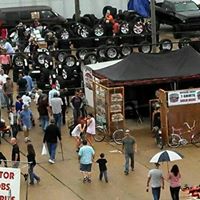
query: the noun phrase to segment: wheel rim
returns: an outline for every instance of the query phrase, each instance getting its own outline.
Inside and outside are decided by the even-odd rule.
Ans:
[[[138,23],[136,24],[135,24],[133,28],[133,32],[136,34],[141,34],[143,31],[143,24],[142,23]]]
[[[112,59],[117,57],[117,50],[114,48],[109,48],[107,51],[107,56]]]
[[[172,45],[171,42],[167,41],[166,41],[162,43],[162,49],[165,50],[171,50],[172,49]]]
[[[150,53],[151,52],[151,48],[150,45],[143,45],[142,48],[142,52],[145,53]]]
[[[114,132],[113,137],[114,140],[116,144],[122,144],[122,140],[124,136],[124,131],[122,130],[118,130]]]
[[[131,54],[132,50],[131,51],[131,47],[125,46],[123,46],[121,50],[121,52],[123,56],[127,56]]]
[[[68,77],[67,73],[65,69],[63,69],[62,74],[63,79],[67,79]]]
[[[66,65],[70,67],[74,66],[76,62],[75,58],[69,56],[69,57],[66,58]]]
[[[179,146],[180,142],[179,144],[180,138],[180,137],[176,135],[174,135],[172,134],[169,138],[169,143],[168,141],[169,146],[174,147],[175,147]]]
[[[69,32],[68,31],[64,31],[63,33],[62,31],[61,38],[63,40],[68,40],[69,38]]]
[[[122,34],[128,34],[129,32],[129,24],[128,23],[124,23],[122,24],[120,29]]]
[[[58,54],[58,61],[62,63],[63,61],[64,63],[65,57],[65,53],[62,52]]]
[[[97,59],[95,55],[92,55],[88,56],[88,59],[90,64],[94,64],[97,63]]]
[[[94,30],[94,32],[95,36],[100,37],[104,35],[104,31],[103,27],[99,25],[100,26],[97,26]]]
[[[89,32],[87,28],[85,27],[83,27],[80,31],[80,33],[81,37],[86,38],[90,37],[89,36]]]
[[[78,54],[78,55],[81,60],[84,60],[85,57],[88,52],[85,48],[84,50],[80,50]]]
[[[20,57],[16,57],[15,62],[16,66],[21,67],[23,67],[23,59]]]
[[[101,58],[105,58],[105,49],[100,49],[98,53]]]
[[[42,65],[44,65],[45,61],[45,56],[42,54],[41,53],[38,57],[38,63]]]

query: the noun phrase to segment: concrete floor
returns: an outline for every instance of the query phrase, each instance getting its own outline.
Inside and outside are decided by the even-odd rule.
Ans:
[[[93,175],[91,184],[82,184],[82,177],[79,171],[79,165],[76,152],[75,151],[75,143],[72,137],[69,136],[67,127],[62,126],[62,130],[64,157],[64,161],[62,161],[60,146],[58,146],[57,156],[55,164],[48,164],[48,156],[42,156],[41,153],[43,133],[38,125],[38,121],[36,119],[36,126],[31,131],[32,142],[36,150],[38,164],[35,168],[35,172],[41,177],[41,182],[32,186],[28,185],[28,198],[26,198],[26,183],[22,176],[21,183],[21,200],[29,199],[30,200],[53,200],[57,199],[64,200],[103,200],[148,200],[152,199],[151,192],[147,193],[146,191],[146,183],[148,170],[153,167],[153,164],[149,163],[150,158],[156,153],[160,151],[156,146],[149,129],[149,121],[145,120],[142,124],[138,124],[133,120],[127,120],[127,127],[134,131],[134,135],[138,144],[138,151],[135,157],[135,171],[130,173],[127,177],[123,174],[124,155],[114,150],[121,150],[121,146],[105,142],[95,143],[96,160],[100,153],[104,152],[108,161],[108,167],[109,183],[101,182],[98,179],[98,167],[94,162],[93,167]],[[184,155],[184,159],[176,163],[180,166],[182,177],[182,184],[199,185],[200,181],[200,173],[198,173],[200,164],[199,149],[191,145],[189,145],[175,149]],[[9,139],[7,135],[0,146],[0,150],[5,153],[7,159],[10,159],[12,146],[8,143]],[[21,152],[21,160],[26,162],[26,145],[23,140],[23,133],[19,131],[18,136],[19,144]],[[162,192],[161,197],[162,200],[170,200],[169,186],[166,181],[165,188]],[[161,166],[165,176],[167,175],[167,166],[165,162]],[[20,166],[23,173],[27,172],[27,168],[25,164]],[[181,192],[180,195],[182,200],[187,198],[185,193]],[[35,110],[35,105],[31,105],[34,111],[35,120],[38,116]],[[7,119],[6,111],[4,108],[3,113],[4,118]],[[175,163],[175,162],[169,164],[169,168]]]

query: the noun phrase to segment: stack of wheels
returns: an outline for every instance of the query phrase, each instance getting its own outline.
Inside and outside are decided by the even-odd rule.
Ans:
[[[29,66],[28,62],[27,57],[25,54],[21,53],[18,53],[14,55],[13,60],[13,81],[16,82],[17,82],[18,78],[18,76],[20,72],[29,71]]]

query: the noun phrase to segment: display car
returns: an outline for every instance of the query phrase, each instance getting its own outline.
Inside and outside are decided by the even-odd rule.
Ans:
[[[200,10],[196,3],[193,2],[195,1],[187,0],[165,0],[164,2],[160,4],[156,4],[156,16],[158,28],[160,24],[165,24],[173,26],[174,32],[174,37],[179,39],[182,35],[184,31],[195,31],[200,29]]]

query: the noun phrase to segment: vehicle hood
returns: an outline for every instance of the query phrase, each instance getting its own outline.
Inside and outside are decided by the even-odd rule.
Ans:
[[[190,11],[180,12],[177,14],[183,17],[186,17],[189,18],[187,17],[191,18],[196,17],[194,18],[199,17],[200,19],[200,10],[196,10],[198,11]]]

